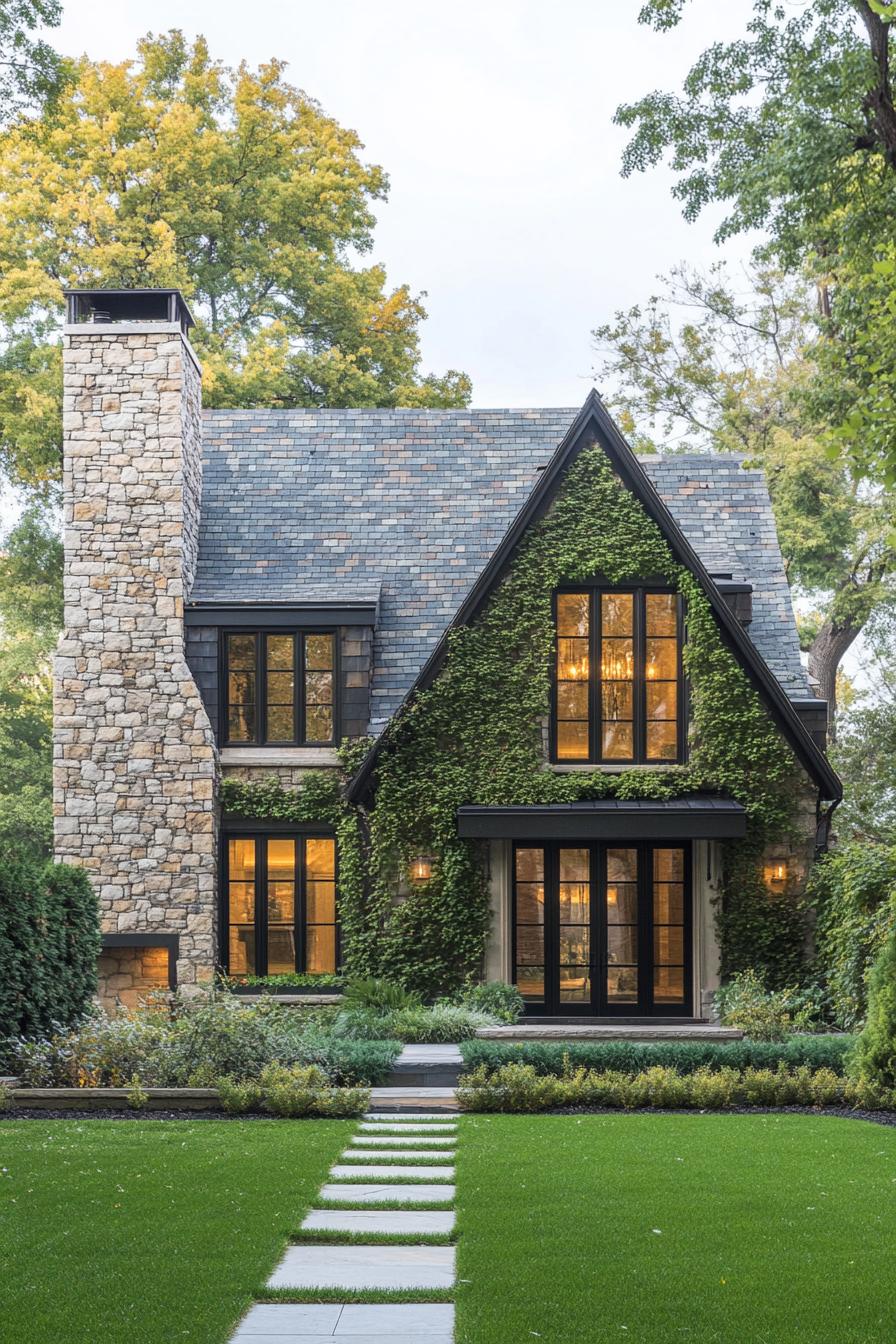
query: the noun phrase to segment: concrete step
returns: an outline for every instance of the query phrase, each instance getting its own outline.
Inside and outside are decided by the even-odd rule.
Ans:
[[[456,1089],[452,1087],[384,1086],[371,1089],[371,1109],[380,1112],[390,1111],[396,1114],[390,1118],[413,1111],[426,1110],[429,1115],[457,1112]]]
[[[335,1304],[257,1304],[250,1309],[232,1340],[232,1344],[328,1344],[344,1339],[347,1344],[427,1344],[452,1344],[454,1325],[454,1308],[452,1304]]]
[[[454,1229],[455,1213],[447,1211],[406,1210],[398,1211],[370,1210],[321,1210],[311,1209],[301,1225],[304,1231],[319,1231],[324,1230],[341,1233],[402,1235],[412,1240],[415,1236],[431,1234],[450,1234]]]
[[[385,1159],[396,1159],[405,1163],[409,1161],[441,1164],[454,1162],[455,1147],[449,1148],[374,1148],[351,1148],[344,1151],[341,1156],[341,1162],[362,1162],[381,1161]]]
[[[288,1247],[282,1260],[268,1280],[268,1287],[274,1289],[315,1289],[373,1290],[450,1289],[454,1284],[455,1252],[453,1246],[356,1245],[344,1246],[329,1244],[317,1245],[301,1244]]]
[[[392,1071],[387,1081],[390,1086],[455,1087],[463,1067],[462,1057],[456,1044],[433,1044],[429,1045],[406,1045],[393,1065]]]
[[[414,1178],[425,1181],[452,1180],[454,1175],[454,1165],[432,1165],[410,1163],[398,1164],[353,1164],[335,1164],[331,1169],[329,1175],[332,1180],[361,1180],[380,1179],[388,1181],[398,1181],[404,1178]]]
[[[421,1204],[432,1204],[454,1201],[455,1185],[447,1183],[432,1183],[425,1181],[410,1183],[390,1183],[387,1178],[381,1181],[349,1184],[329,1182],[322,1187],[319,1198],[324,1201],[342,1204],[350,1207],[391,1202]]]
[[[522,1022],[512,1025],[481,1028],[476,1033],[478,1039],[506,1042],[547,1041],[558,1042],[623,1040],[632,1042],[694,1041],[723,1043],[743,1039],[743,1031],[701,1023],[672,1025],[654,1024],[602,1024],[552,1022],[532,1023]]]

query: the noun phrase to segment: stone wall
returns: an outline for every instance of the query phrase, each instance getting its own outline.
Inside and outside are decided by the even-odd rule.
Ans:
[[[180,934],[179,982],[188,984],[213,972],[216,946],[216,754],[211,725],[185,658],[183,606],[195,568],[201,488],[201,377],[192,351],[176,325],[132,323],[67,328],[64,343],[65,622],[55,667],[54,802],[57,858],[85,867],[98,891],[104,933],[169,932]]]

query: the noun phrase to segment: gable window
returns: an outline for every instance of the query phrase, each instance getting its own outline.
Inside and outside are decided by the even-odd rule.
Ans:
[[[556,632],[553,743],[553,758],[560,763],[674,763],[681,760],[683,743],[680,598],[674,593],[643,588],[562,590],[555,595]]]
[[[277,631],[229,632],[224,637],[226,702],[225,711],[225,739],[228,744],[295,745],[330,745],[336,741],[335,704],[336,641],[334,632]]]
[[[318,836],[246,834],[230,836],[227,841],[224,898],[227,937],[221,960],[230,975],[261,975],[299,972],[316,973],[333,972],[337,969],[336,848],[333,837]]]

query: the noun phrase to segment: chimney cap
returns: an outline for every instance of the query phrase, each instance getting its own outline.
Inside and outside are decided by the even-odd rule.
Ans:
[[[66,321],[68,325],[139,323],[170,323],[179,325],[185,336],[195,324],[193,317],[181,292],[173,288],[73,288],[64,290],[66,302]]]

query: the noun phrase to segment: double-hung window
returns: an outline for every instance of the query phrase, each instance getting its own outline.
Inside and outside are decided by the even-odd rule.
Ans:
[[[555,666],[552,756],[557,763],[672,764],[683,759],[684,735],[681,652],[682,618],[680,599],[676,593],[645,587],[564,589],[555,594]]]
[[[225,742],[230,745],[332,745],[337,741],[336,706],[336,640],[335,631],[237,631],[224,634],[224,672],[225,694],[224,723]]]

